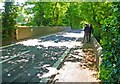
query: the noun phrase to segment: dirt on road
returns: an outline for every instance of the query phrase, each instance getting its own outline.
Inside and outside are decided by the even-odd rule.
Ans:
[[[64,84],[69,83],[69,84],[73,83],[71,84],[77,84],[75,83],[80,84],[78,83],[82,84],[86,84],[84,83],[91,84],[100,84],[100,80],[98,78],[98,73],[96,68],[95,63],[96,62],[94,53],[90,43],[84,43],[83,46],[76,46],[73,48],[71,50],[65,60],[62,66],[59,71],[59,74],[55,76],[54,80],[56,84]]]

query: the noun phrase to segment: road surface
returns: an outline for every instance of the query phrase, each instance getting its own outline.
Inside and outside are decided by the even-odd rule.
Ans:
[[[44,74],[48,73],[50,68],[52,68],[52,67],[64,53],[67,49],[71,48],[76,45],[80,43],[75,41],[77,40],[76,39],[81,41],[83,37],[83,32],[80,30],[71,30],[71,31],[56,33],[58,34],[54,34],[43,37],[32,39],[31,39],[24,41],[18,42],[18,43],[7,46],[4,47],[0,49],[1,52],[2,50],[2,56],[0,56],[0,64],[2,64],[2,82],[8,83],[13,82],[34,82],[39,83],[43,77]]]

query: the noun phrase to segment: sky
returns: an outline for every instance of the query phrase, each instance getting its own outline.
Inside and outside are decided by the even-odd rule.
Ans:
[[[41,1],[39,0],[15,0],[15,2],[24,3],[26,1],[31,1],[29,2],[34,1]],[[0,9],[4,9],[3,8],[4,3],[1,3],[6,0],[0,0]],[[43,1],[66,1],[64,0],[40,0]],[[115,2],[119,2],[120,0],[108,0],[108,3],[110,1]],[[86,1],[98,1],[96,0],[83,0]],[[82,0],[75,0],[78,1],[84,1]],[[71,0],[65,0],[68,1],[73,1]],[[11,1],[13,0],[8,0],[7,1]],[[105,0],[103,0],[103,1],[104,1]]]
[[[4,9],[3,8],[4,3],[0,2],[0,9]]]
[[[23,3],[27,0],[15,0],[15,4],[16,2]],[[0,9],[3,9],[4,3],[0,2]]]
[[[15,0],[15,2],[25,3],[24,2],[26,1],[24,0]]]

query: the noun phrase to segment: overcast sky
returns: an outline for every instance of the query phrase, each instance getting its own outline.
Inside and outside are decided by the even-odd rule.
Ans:
[[[0,2],[0,9],[4,9],[3,8],[4,3]]]
[[[24,1],[26,0],[15,0],[15,4],[17,2],[22,3],[26,2]],[[3,9],[4,3],[0,2],[0,9]]]

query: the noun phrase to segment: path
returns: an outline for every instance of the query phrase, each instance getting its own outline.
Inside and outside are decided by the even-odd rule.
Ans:
[[[2,64],[2,81],[7,83],[14,82],[34,82],[38,83],[42,81],[40,80],[45,77],[45,73],[46,74],[51,70],[56,70],[52,67],[64,53],[67,49],[71,48],[76,45],[78,45],[81,43],[79,42],[74,41],[79,38],[79,40],[81,40],[83,36],[83,32],[80,31],[82,30],[78,30],[76,31],[63,32],[56,34],[50,35],[48,36],[35,39],[32,39],[16,43],[17,44],[10,45],[6,47],[1,48],[0,51],[2,51],[2,56],[0,56],[0,64]]]
[[[97,72],[95,66],[95,60],[96,62],[95,58],[91,44],[92,43],[86,43],[83,45],[78,45],[73,47],[66,58],[62,66],[58,72],[59,74],[56,75],[54,79],[55,84],[69,84],[67,83],[72,84],[100,84],[100,80],[98,80],[97,75],[98,77]]]

